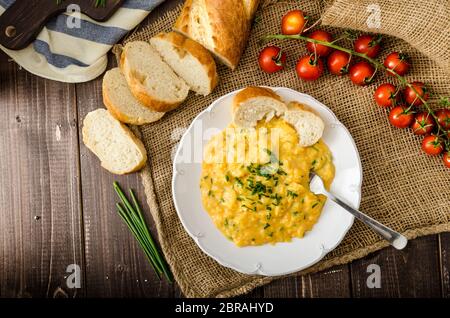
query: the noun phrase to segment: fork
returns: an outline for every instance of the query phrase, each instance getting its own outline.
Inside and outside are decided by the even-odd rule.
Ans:
[[[331,200],[340,206],[355,217],[368,226],[391,244],[395,249],[402,250],[406,246],[408,241],[406,237],[399,233],[384,225],[360,211],[353,208],[346,203],[341,199],[337,197],[333,194],[326,190],[322,180],[318,175],[313,174],[311,175],[310,188],[311,192],[318,194],[322,194],[327,196]]]

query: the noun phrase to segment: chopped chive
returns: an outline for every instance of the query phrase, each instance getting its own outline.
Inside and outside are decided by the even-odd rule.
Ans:
[[[290,190],[287,191],[287,195],[288,197],[290,196],[294,198],[299,196],[298,195],[298,194]]]

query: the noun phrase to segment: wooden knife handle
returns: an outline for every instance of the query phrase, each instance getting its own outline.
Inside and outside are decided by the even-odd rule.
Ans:
[[[25,48],[33,41],[49,19],[59,13],[65,11],[65,6],[61,4],[57,6],[56,0],[42,1],[24,1],[16,0],[0,17],[0,44],[9,49],[17,50]]]
[[[49,19],[62,12],[66,11],[68,4],[74,4],[79,5],[81,12],[98,21],[104,21],[110,18],[119,8],[124,0],[107,0],[105,6],[95,7],[95,0],[79,0],[61,1],[59,5],[56,0],[16,0],[0,17],[0,44],[9,49],[18,50],[27,47],[37,36]]]

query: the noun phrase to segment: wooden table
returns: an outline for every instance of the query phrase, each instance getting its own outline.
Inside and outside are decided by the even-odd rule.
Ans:
[[[90,111],[103,106],[101,94],[101,78],[82,84],[66,84],[43,79],[30,74],[1,54],[0,61],[0,297],[182,297],[176,284],[170,285],[156,278],[138,246],[116,214],[114,206],[116,200],[112,187],[113,180],[118,180],[124,187],[136,189],[140,198],[145,197],[138,174],[121,177],[114,176],[100,168],[98,160],[86,149],[81,140],[81,126],[84,116]],[[337,266],[324,272],[303,277],[282,279],[252,292],[251,297],[450,297],[450,233],[424,237],[411,241],[406,249],[400,252],[388,248],[347,265]],[[81,271],[81,289],[72,289],[67,286],[67,267],[71,264],[79,264]],[[381,288],[367,288],[367,266],[375,263],[381,267]],[[166,2],[152,13],[149,20],[154,19],[181,1],[176,0]],[[148,206],[144,209],[149,216]]]

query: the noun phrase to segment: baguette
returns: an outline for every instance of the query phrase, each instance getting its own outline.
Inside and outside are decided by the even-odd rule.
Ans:
[[[107,71],[103,79],[102,89],[103,95],[103,100],[106,107],[115,118],[124,123],[136,125],[141,125],[151,123],[161,119],[165,113],[153,111],[136,100],[130,91],[125,78],[118,67]]]
[[[112,173],[121,175],[137,171],[144,167],[147,160],[147,156],[145,148],[141,141],[130,131],[130,129],[116,119],[105,109],[98,109],[87,114],[83,122],[82,134],[84,144],[101,160],[101,166]]]
[[[255,127],[258,121],[263,119],[265,117],[268,122],[271,119],[275,116],[280,116],[286,112],[287,112],[287,107],[280,97],[271,90],[263,87],[247,87],[238,93],[234,98],[232,108],[233,120],[236,125],[242,127]]]
[[[121,68],[129,86],[131,92],[136,99],[141,103],[152,110],[158,112],[168,112],[178,107],[186,98],[190,89],[187,84],[175,74],[173,70],[167,65],[149,43],[140,41],[128,43],[124,48],[121,58]]]
[[[223,63],[234,70],[237,66],[246,44],[250,30],[253,18],[260,1],[256,0],[186,0],[181,13],[174,25],[173,29],[189,38],[198,42],[211,52]]]
[[[190,86],[192,90],[201,95],[205,96],[211,93],[218,83],[218,76],[214,59],[208,51],[202,46],[196,42],[180,34],[173,32],[168,33],[161,33],[157,35],[150,40],[150,44],[156,49],[163,59],[175,72],[179,76]]]
[[[283,115],[283,119],[290,124],[296,129],[299,136],[299,142],[300,146],[305,147],[311,146],[318,142],[321,137],[322,137],[324,129],[324,124],[321,118],[311,111],[304,105],[297,102],[290,102],[288,105],[288,111]]]
[[[321,118],[309,109],[308,107],[297,102],[290,102],[287,106],[277,94],[270,89],[259,87],[248,87],[238,93],[234,98],[232,108],[234,123],[240,127],[255,127],[258,121],[265,118],[268,121],[275,116],[279,116],[296,129],[299,137],[299,145],[302,147],[312,146],[319,141],[323,134],[324,128],[324,124]]]

